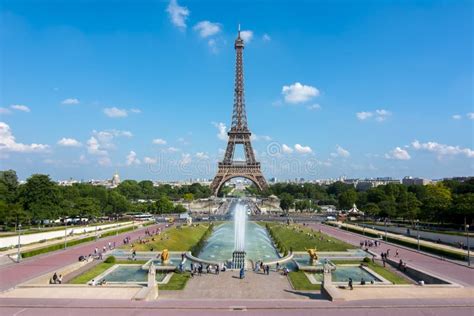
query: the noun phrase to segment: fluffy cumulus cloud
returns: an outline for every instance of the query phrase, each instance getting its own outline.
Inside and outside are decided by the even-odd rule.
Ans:
[[[65,105],[76,105],[80,103],[79,100],[80,99],[74,98],[68,98],[64,100],[61,103]]]
[[[221,122],[217,123],[215,122],[211,123],[218,129],[218,132],[217,137],[222,140],[227,140],[228,138],[227,132],[227,128],[225,124]]]
[[[320,91],[315,87],[310,86],[302,84],[298,82],[293,83],[295,84],[287,85],[283,86],[282,93],[286,102],[293,104],[302,103],[320,95]]]
[[[190,14],[190,11],[185,7],[178,4],[177,0],[171,0],[168,5],[166,10],[168,13],[171,21],[173,25],[174,25],[180,29],[184,30],[186,27],[186,20]]]
[[[387,159],[402,160],[409,160],[412,158],[406,150],[399,147],[397,147],[392,150],[389,153],[385,154],[385,158]]]
[[[452,115],[452,119],[457,120],[461,120],[462,118],[462,116],[458,114],[454,114],[456,115]]]
[[[307,109],[311,111],[320,110],[321,108],[320,104],[311,104],[313,105],[309,105],[308,104]]]
[[[15,105],[10,105],[10,108],[17,111],[26,112],[31,112],[30,108],[28,106],[24,105],[14,104]]]
[[[108,149],[115,149],[114,139],[118,137],[124,137],[129,138],[134,135],[129,131],[121,130],[110,130],[98,131],[94,130],[92,135],[87,142],[87,150],[89,154],[99,156],[108,156]]]
[[[308,146],[304,146],[299,144],[295,144],[294,147],[294,148],[297,153],[306,154],[311,153],[312,151],[312,149]]]
[[[179,163],[182,165],[187,165],[191,163],[192,161],[191,155],[188,153],[184,153],[181,155],[181,159]]]
[[[383,122],[393,114],[389,111],[384,109],[378,109],[372,112],[368,111],[357,112],[356,115],[357,119],[362,120],[368,120],[373,118],[374,119],[379,122]]]
[[[289,146],[285,144],[282,144],[281,149],[283,153],[290,154],[293,152],[293,149]]]
[[[244,43],[248,43],[252,40],[253,36],[253,31],[249,30],[243,30],[245,31],[241,31],[240,34],[241,37],[244,41]]]
[[[471,120],[474,120],[474,112],[469,112],[471,113],[467,113],[467,118]]]
[[[141,163],[137,156],[136,152],[132,151],[130,151],[128,155],[126,157],[126,164],[127,166],[138,165]]]
[[[167,141],[163,139],[159,138],[155,138],[157,139],[153,139],[152,143],[158,145],[163,145],[167,144]]]
[[[251,136],[251,140],[254,141],[267,141],[267,142],[272,140],[273,139],[269,136],[265,135],[258,135],[254,133]]]
[[[157,163],[158,162],[157,158],[145,157],[144,156],[143,161],[146,164],[152,165]]]
[[[89,138],[89,139],[87,142],[87,150],[89,154],[94,155],[102,155],[104,156],[108,154],[108,153],[99,142],[97,138],[93,136]]]
[[[0,122],[0,152],[6,153],[9,152],[27,153],[40,152],[45,152],[49,150],[49,146],[44,144],[38,144],[34,143],[30,144],[25,144],[16,142],[16,140],[8,124],[4,122]]]
[[[66,138],[62,137],[57,143],[58,145],[66,147],[79,147],[83,145],[77,140],[72,138]]]
[[[103,111],[106,116],[113,118],[118,118],[127,117],[128,115],[128,113],[126,109],[120,109],[116,107],[112,107],[108,108],[104,108]]]
[[[11,113],[11,112],[8,108],[0,107],[0,115],[12,114]]]
[[[330,155],[333,157],[339,157],[346,158],[350,156],[350,152],[339,145],[336,145],[336,152],[331,153]]]
[[[205,38],[218,34],[221,30],[221,28],[220,24],[211,22],[209,21],[201,21],[194,26],[194,30],[198,33],[200,37]]]
[[[437,143],[438,142],[430,142],[422,143],[416,140],[411,143],[413,149],[418,150],[426,151],[434,153],[439,157],[448,156],[463,155],[469,158],[474,158],[474,150],[467,148],[463,148],[459,146],[455,146]]]
[[[169,147],[164,150],[165,152],[174,153],[178,152],[181,150],[178,148],[174,147],[170,146],[172,147]]]

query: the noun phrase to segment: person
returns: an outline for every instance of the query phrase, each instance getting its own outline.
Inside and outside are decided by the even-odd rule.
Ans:
[[[280,268],[280,266],[279,262],[277,262],[276,267],[276,271],[278,272]]]
[[[56,272],[55,272],[52,278],[53,279],[53,283],[56,284],[57,282],[58,277]]]
[[[58,276],[58,284],[62,284],[62,280],[63,278],[61,274]]]
[[[360,284],[363,285],[367,284],[366,283],[365,279],[363,278],[361,278]]]
[[[243,279],[245,276],[244,268],[242,267],[240,270],[239,275],[240,279]]]
[[[87,283],[89,284],[87,285],[94,286],[96,285],[96,283],[95,279],[93,279]]]
[[[398,265],[398,267],[401,271],[402,265],[403,267],[403,262],[401,258]]]
[[[350,290],[353,290],[353,282],[352,278],[349,278],[348,286]]]
[[[399,255],[399,251],[397,248],[396,251],[395,257],[398,257]]]
[[[190,274],[191,278],[194,278],[194,269],[191,269],[190,273],[192,274]]]
[[[220,271],[219,266],[217,263],[215,266],[216,275],[219,275],[219,269]]]

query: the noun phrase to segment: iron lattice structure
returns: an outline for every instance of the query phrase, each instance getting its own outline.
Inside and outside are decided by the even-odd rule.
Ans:
[[[250,180],[261,190],[266,188],[267,184],[260,167],[260,163],[256,161],[251,142],[251,133],[248,127],[245,106],[244,89],[243,56],[244,42],[240,35],[240,29],[238,35],[235,41],[236,59],[234,102],[231,127],[228,133],[228,143],[223,161],[218,163],[218,171],[211,185],[211,189],[216,196],[223,184],[229,180],[236,177],[242,177]],[[243,145],[245,156],[245,161],[234,161],[235,148],[237,144]]]

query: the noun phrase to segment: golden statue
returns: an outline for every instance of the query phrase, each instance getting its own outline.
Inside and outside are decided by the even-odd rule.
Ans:
[[[168,249],[164,249],[161,254],[161,259],[163,263],[167,263],[169,260],[169,254]]]
[[[312,249],[306,249],[305,247],[305,249],[308,253],[310,257],[310,261],[311,263],[315,263],[318,259],[318,256],[316,252],[316,248]]]

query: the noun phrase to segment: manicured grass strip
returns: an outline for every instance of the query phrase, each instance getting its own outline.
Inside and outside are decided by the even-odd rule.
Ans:
[[[137,251],[149,251],[153,248],[154,252],[165,249],[172,251],[188,251],[200,241],[208,229],[209,225],[199,224],[198,225],[174,227],[166,230],[159,235],[154,236],[155,241],[152,241],[152,238],[148,238],[147,242],[143,244],[135,243],[132,247]],[[126,249],[131,249],[130,245],[120,247]]]
[[[104,263],[102,262],[80,275],[72,279],[69,283],[72,284],[85,284],[92,279],[93,279],[110,268],[116,264],[114,263]]]
[[[161,290],[182,290],[185,288],[186,284],[190,278],[190,274],[189,272],[186,272],[182,273],[174,273],[171,278],[167,284],[159,285],[158,284],[158,289]]]
[[[315,248],[319,251],[345,251],[349,249],[354,249],[355,247],[349,244],[322,233],[316,232],[309,228],[302,227],[298,225],[288,225],[273,223],[267,223],[266,227],[275,244],[281,253],[285,254],[291,249],[294,251],[305,251],[306,249]]]
[[[299,271],[295,272],[290,272],[288,275],[290,282],[295,290],[320,290],[322,285],[318,284],[312,284],[304,273],[303,271]]]
[[[428,246],[424,244],[420,243],[420,250],[429,253],[442,256],[453,259],[462,261],[466,260],[466,256],[459,253],[453,252],[445,249]],[[418,245],[416,241],[413,242],[387,236],[387,241],[392,243],[402,245],[414,249],[418,249]],[[345,230],[362,235],[363,230],[358,228],[348,227],[344,226],[344,227],[341,226],[340,230]],[[384,231],[377,234],[365,231],[365,236],[369,237],[378,238],[383,235],[383,240],[385,240]],[[327,222],[326,224],[331,226],[338,227],[337,224]]]
[[[367,263],[367,266],[372,270],[387,280],[395,284],[412,284],[407,279],[393,272],[386,268],[375,263]]]

